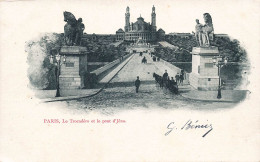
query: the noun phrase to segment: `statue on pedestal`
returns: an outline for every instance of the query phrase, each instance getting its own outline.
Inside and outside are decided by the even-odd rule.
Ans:
[[[196,23],[197,23],[195,27],[195,36],[197,44],[197,46],[202,46],[202,43],[201,40],[202,42],[201,37],[202,27],[203,25],[199,23],[199,21],[200,20],[196,19]]]
[[[81,45],[81,39],[83,35],[83,32],[85,28],[85,26],[82,22],[82,18],[79,18],[77,21],[74,15],[71,13],[66,11],[62,14],[64,14],[64,21],[67,22],[64,27],[64,43],[69,46],[77,45]]]
[[[196,19],[197,24],[195,28],[196,30],[195,36],[196,38],[197,44],[202,47],[209,47],[210,45],[210,40],[211,42],[214,38],[214,30],[213,26],[212,19],[209,13],[204,13],[203,16],[205,24],[203,25],[200,24],[198,19]],[[212,35],[211,37],[209,36]]]

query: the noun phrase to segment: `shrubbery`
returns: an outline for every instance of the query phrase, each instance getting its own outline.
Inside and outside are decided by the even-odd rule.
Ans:
[[[60,45],[62,40],[62,35],[60,34],[53,33],[51,34],[45,34],[40,36],[40,37],[30,41],[26,43],[25,51],[28,53],[27,60],[29,67],[27,71],[31,86],[37,89],[55,89],[56,86],[55,67],[54,65],[50,63],[49,56],[51,53],[51,49],[52,49],[58,45]]]
[[[211,45],[219,48],[220,55],[228,56],[229,62],[248,62],[246,52],[240,45],[240,43],[239,41],[235,39],[231,40],[230,38],[226,37],[215,37],[214,41],[211,42]],[[167,35],[165,39],[168,43],[172,44],[178,47],[183,50],[178,50],[178,51],[172,54],[170,54],[168,53],[169,58],[166,59],[170,59],[173,55],[177,55],[181,54],[185,55],[190,54],[188,53],[192,51],[192,48],[197,46],[196,41],[194,36],[185,38],[183,38],[179,36],[174,35],[174,36],[171,35]],[[190,59],[177,59],[175,60],[179,62],[182,61],[186,62],[187,61],[191,61],[191,57]]]
[[[89,51],[88,56],[88,61],[91,62],[111,62],[117,59],[121,56],[125,55],[125,51],[127,43],[123,43],[117,47],[116,47],[110,44],[115,42],[112,36],[103,36],[95,35],[96,39],[92,39],[91,36],[85,37],[84,38],[82,41],[82,46],[87,47],[88,51]]]

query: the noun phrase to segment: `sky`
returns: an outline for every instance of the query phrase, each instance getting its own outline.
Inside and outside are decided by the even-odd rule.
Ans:
[[[252,49],[251,53],[256,53],[259,51],[260,21],[260,3],[256,0],[201,0],[197,1],[189,0],[166,0],[162,1],[156,0],[81,0],[44,0],[34,1],[30,0],[26,1],[12,1],[0,1],[0,42],[5,42],[5,46],[1,46],[7,50],[14,48],[14,44],[19,44],[24,50],[24,42],[39,37],[39,34],[48,33],[63,33],[65,24],[63,14],[64,11],[72,12],[76,18],[81,17],[86,28],[84,32],[90,34],[114,34],[120,28],[124,29],[126,7],[130,6],[130,21],[134,23],[141,14],[146,22],[151,22],[151,18],[152,6],[154,5],[156,9],[156,17],[157,29],[162,28],[166,33],[177,32],[187,32],[191,33],[194,29],[196,24],[194,19],[199,19],[201,23],[204,23],[203,18],[203,13],[210,13],[213,20],[214,29],[216,34],[227,34],[234,38],[238,39],[241,43],[249,52]],[[7,42],[10,43],[9,47]]]
[[[103,0],[88,0],[84,1],[76,0],[68,0],[66,1],[24,1],[13,3],[15,2],[2,2],[0,5],[3,14],[14,14],[14,17],[18,16],[20,17],[13,20],[4,20],[4,22],[8,22],[16,21],[16,24],[26,25],[25,29],[33,29],[26,32],[63,32],[63,27],[65,23],[63,20],[63,11],[68,11],[73,13],[76,18],[82,17],[86,28],[84,32],[91,34],[93,33],[100,34],[114,34],[120,28],[124,28],[126,6],[130,6],[130,21],[134,23],[141,13],[146,22],[151,22],[151,14],[153,4],[156,8],[157,29],[161,28],[165,30],[166,33],[175,32],[190,32],[194,31],[195,19],[199,19],[201,23],[204,23],[202,15],[207,12],[211,14],[213,21],[215,33],[227,33],[234,34],[238,31],[244,30],[251,23],[250,19],[259,19],[258,10],[260,5],[254,1],[241,1],[243,0],[235,1],[214,1],[204,0],[196,1],[166,0],[162,1],[154,0],[111,0],[107,1]],[[4,16],[4,18],[8,19],[9,15],[8,16]]]

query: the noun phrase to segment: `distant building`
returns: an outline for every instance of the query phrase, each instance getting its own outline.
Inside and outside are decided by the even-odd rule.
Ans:
[[[116,39],[116,35],[114,34],[94,34],[96,33],[90,34],[84,33],[82,37],[83,40],[89,40],[95,42],[99,42],[97,41],[101,42],[99,41],[106,42],[114,42]]]
[[[157,39],[160,40],[165,40],[165,31],[160,28],[157,32]]]
[[[215,37],[224,38],[228,38],[230,37],[226,34],[215,34],[214,33]]]
[[[190,33],[169,33],[169,35],[173,36],[177,36],[183,38],[190,38],[194,35]]]
[[[133,41],[136,42],[136,41],[141,39],[142,40],[145,42],[149,42],[161,40],[164,40],[165,35],[165,31],[161,29],[160,28],[157,32],[156,19],[155,7],[153,5],[152,9],[151,18],[151,24],[144,21],[144,18],[141,17],[137,18],[137,21],[133,23],[134,22],[130,23],[130,11],[129,7],[126,8],[125,19],[125,25],[124,30],[120,28],[120,29],[116,31],[116,40],[119,41],[125,40],[129,41]]]
[[[120,29],[116,31],[116,38],[117,36],[116,40],[119,41],[124,40],[124,37],[125,33],[120,27]]]
[[[172,33],[166,34],[172,36],[177,36],[183,38],[189,38],[193,37],[195,33],[174,33],[176,32]],[[226,34],[214,34],[215,37],[222,38],[228,38],[230,37]]]

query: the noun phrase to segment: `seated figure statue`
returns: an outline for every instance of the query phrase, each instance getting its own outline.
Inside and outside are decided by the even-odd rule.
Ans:
[[[202,47],[209,47],[210,45],[210,40],[211,42],[214,38],[214,30],[213,26],[212,19],[209,13],[204,13],[203,16],[205,24],[203,25],[200,24],[199,21],[196,20],[197,24],[195,28],[196,30],[196,35],[195,33],[196,40],[198,45]],[[210,36],[211,35],[213,36]]]
[[[73,44],[80,45],[81,45],[81,39],[83,35],[83,32],[85,28],[85,26],[82,22],[82,18],[79,18],[77,22],[76,33],[75,43]]]
[[[79,18],[77,21],[74,15],[71,13],[66,11],[62,14],[64,14],[64,20],[66,23],[64,27],[64,41],[65,45],[71,46],[76,45],[81,45],[81,39],[83,35],[83,32],[85,28],[84,24],[82,22],[82,18]]]

